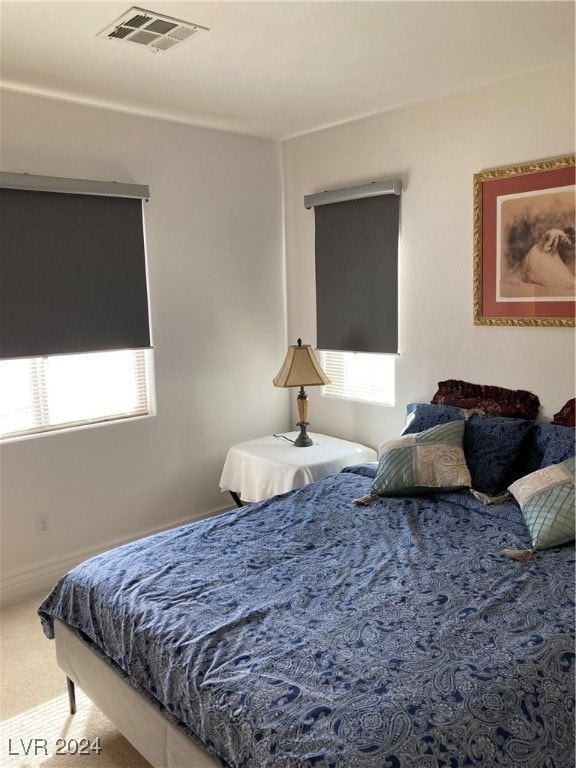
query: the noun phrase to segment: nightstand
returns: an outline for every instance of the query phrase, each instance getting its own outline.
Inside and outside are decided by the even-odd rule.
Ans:
[[[250,503],[292,490],[339,471],[348,465],[377,461],[376,451],[364,445],[321,434],[310,433],[314,445],[306,447],[295,447],[292,442],[300,432],[294,431],[278,436],[269,436],[237,444],[229,449],[220,480],[220,490],[230,492],[239,507],[242,501]]]

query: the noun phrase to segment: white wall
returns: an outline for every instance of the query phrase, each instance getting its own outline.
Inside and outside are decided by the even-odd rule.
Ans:
[[[281,165],[277,143],[11,93],[2,93],[2,171],[149,184],[152,199],[145,206],[158,413],[154,418],[37,438],[4,445],[1,452],[2,587],[5,601],[21,598],[49,584],[84,555],[153,530],[197,517],[231,504],[229,496],[220,494],[218,483],[226,452],[231,444],[289,427],[289,394],[272,386],[272,379],[281,364],[286,342],[285,297],[282,232]],[[35,532],[35,517],[48,513],[52,532],[40,538]]]
[[[574,62],[441,100],[376,116],[289,140],[284,145],[285,200],[289,335],[315,345],[314,213],[303,208],[303,195],[393,177],[402,178],[400,268],[400,355],[397,359],[396,406],[388,407],[338,401],[321,397],[317,389],[309,388],[311,431],[324,432],[374,445],[402,430],[407,402],[429,402],[439,380],[451,378],[529,390],[540,396],[543,419],[549,419],[574,393],[574,330],[567,328],[473,326],[472,315],[473,279],[473,174],[486,169],[519,164],[574,152]]]

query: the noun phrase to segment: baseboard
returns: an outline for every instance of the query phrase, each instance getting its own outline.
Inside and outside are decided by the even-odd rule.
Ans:
[[[44,562],[34,567],[15,570],[2,575],[0,582],[0,608],[35,597],[43,593],[47,594],[58,581],[63,576],[70,570],[89,558],[130,542],[175,527],[217,515],[230,510],[229,506],[211,511],[193,518],[187,518],[169,525],[141,532],[134,536],[110,541],[96,548],[79,550],[65,557]]]

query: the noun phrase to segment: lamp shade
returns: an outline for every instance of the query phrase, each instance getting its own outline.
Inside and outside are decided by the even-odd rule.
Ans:
[[[310,345],[302,345],[300,338],[298,344],[289,346],[287,354],[281,369],[273,380],[274,386],[279,387],[297,387],[331,384],[330,380],[323,371]]]

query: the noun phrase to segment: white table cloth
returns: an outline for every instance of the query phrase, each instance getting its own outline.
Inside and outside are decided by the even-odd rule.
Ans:
[[[280,436],[269,436],[237,444],[229,449],[220,480],[220,490],[234,492],[245,502],[253,502],[292,490],[339,471],[346,466],[362,463],[376,461],[377,457],[376,451],[364,445],[321,434],[309,433],[314,445],[307,447],[297,447]],[[293,441],[298,435],[299,431],[283,433]]]

